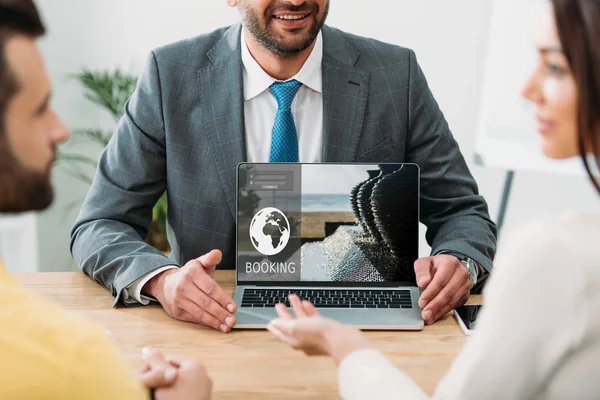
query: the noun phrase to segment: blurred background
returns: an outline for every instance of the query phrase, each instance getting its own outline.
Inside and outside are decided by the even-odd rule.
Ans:
[[[37,2],[49,32],[40,43],[54,86],[53,105],[75,135],[61,150],[69,155],[70,161],[64,160],[56,166],[53,178],[56,191],[56,201],[49,210],[36,216],[0,219],[0,252],[11,272],[77,270],[69,254],[70,230],[89,187],[88,181],[93,175],[93,162],[101,154],[104,135],[115,128],[115,117],[121,110],[110,112],[110,105],[124,100],[121,94],[131,89],[151,49],[185,38],[198,35],[238,21],[237,11],[228,7],[223,0],[86,0],[45,0]],[[484,98],[484,79],[489,60],[494,4],[493,0],[370,0],[332,0],[328,24],[346,31],[411,48],[415,51],[435,96],[489,205],[492,218],[497,219],[507,168],[517,169],[502,235],[509,234],[515,227],[533,219],[562,212],[567,209],[597,210],[599,201],[587,179],[582,174],[565,174],[524,165],[520,169],[518,159],[506,167],[495,165],[482,166],[475,163]],[[501,78],[520,86],[521,77],[512,76],[508,67]],[[503,53],[505,65],[519,62],[519,54]],[[421,256],[429,253],[422,228],[420,250]],[[513,155],[509,148],[496,155],[501,159],[511,159]],[[504,110],[491,108],[495,118],[502,119]],[[527,107],[524,102],[514,105],[521,108]],[[538,19],[532,18],[530,24],[535,25]],[[117,94],[113,87],[121,87]]]

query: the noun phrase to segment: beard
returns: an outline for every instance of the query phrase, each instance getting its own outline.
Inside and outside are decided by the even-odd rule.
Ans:
[[[52,162],[43,173],[31,170],[23,166],[10,151],[5,140],[0,140],[0,212],[7,213],[17,213],[31,211],[40,211],[46,209],[52,202],[54,198],[54,194],[51,182],[51,174]]]
[[[278,2],[271,4],[265,11],[264,16],[260,16],[249,7],[243,1],[238,5],[241,15],[243,24],[257,41],[268,50],[274,54],[289,57],[295,56],[310,47],[317,37],[325,22],[329,11],[329,1],[327,4],[321,19],[318,19],[320,9],[317,4],[311,6],[305,2],[299,6],[291,6],[287,3],[282,4]],[[296,12],[308,12],[312,13],[307,17],[311,19],[312,23],[307,33],[303,34],[298,33],[298,40],[292,43],[288,43],[285,39],[277,35],[269,25],[274,14],[281,11]]]

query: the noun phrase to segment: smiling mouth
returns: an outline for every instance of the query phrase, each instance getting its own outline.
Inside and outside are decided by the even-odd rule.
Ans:
[[[538,130],[542,133],[546,132],[553,129],[556,125],[551,121],[546,120],[542,118],[538,117],[537,119],[538,125]]]
[[[286,15],[277,15],[273,16],[273,18],[281,20],[290,20],[290,21],[306,19],[310,14],[311,13],[304,15],[294,15],[290,14]]]
[[[312,12],[305,12],[304,13],[292,12],[285,13],[285,12],[276,14],[272,16],[272,20],[286,27],[291,28],[299,28],[304,25],[309,18],[312,14]]]

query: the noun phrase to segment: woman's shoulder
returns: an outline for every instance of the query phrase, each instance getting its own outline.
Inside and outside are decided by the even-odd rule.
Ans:
[[[527,265],[534,269],[542,268],[547,272],[554,266],[559,269],[578,265],[583,267],[594,264],[600,259],[600,214],[570,212],[559,215],[534,221],[522,226],[508,236],[505,243],[501,243],[501,249],[498,259],[499,264],[504,258],[507,264],[515,264],[516,259],[521,266]],[[600,275],[600,268],[593,268],[597,270]]]
[[[562,214],[533,221],[518,228],[513,235],[517,240],[521,241],[525,238],[537,239],[533,242],[555,241],[558,240],[577,243],[591,241],[597,239],[596,235],[600,234],[600,213],[587,213],[567,212]],[[596,233],[590,237],[590,233]]]
[[[600,255],[600,215],[586,215],[569,213],[531,222],[508,234],[500,243],[498,256],[495,261],[493,273],[485,292],[486,298],[492,301],[504,302],[508,292],[512,301],[529,304],[538,308],[538,313],[551,308],[563,307],[567,304],[572,307],[591,295],[600,285],[600,269],[598,262]]]
[[[580,213],[572,211],[559,214],[555,216],[538,219],[523,225],[515,231],[517,235],[537,234],[543,237],[552,236],[559,236],[570,235],[592,229],[596,230],[600,229],[600,213]]]

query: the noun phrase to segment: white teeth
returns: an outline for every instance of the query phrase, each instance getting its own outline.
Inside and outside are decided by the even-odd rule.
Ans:
[[[276,16],[276,18],[286,20],[297,20],[305,18],[305,16],[295,15],[285,15],[281,16]]]

